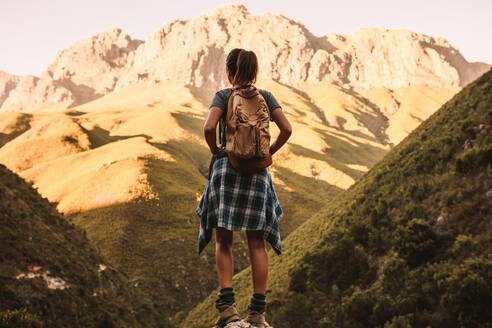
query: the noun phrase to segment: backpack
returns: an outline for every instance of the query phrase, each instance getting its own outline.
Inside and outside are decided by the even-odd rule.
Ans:
[[[241,173],[253,173],[258,172],[272,164],[272,158],[270,152],[270,140],[269,125],[270,117],[268,107],[264,98],[255,86],[250,85],[234,88],[229,98],[225,121],[226,137],[226,145],[225,150],[233,167]]]

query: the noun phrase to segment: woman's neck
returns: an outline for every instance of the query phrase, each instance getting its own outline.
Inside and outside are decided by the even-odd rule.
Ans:
[[[248,83],[246,84],[238,85],[236,84],[232,85],[232,87],[233,89],[238,88],[242,88],[247,87],[253,85],[253,83]]]

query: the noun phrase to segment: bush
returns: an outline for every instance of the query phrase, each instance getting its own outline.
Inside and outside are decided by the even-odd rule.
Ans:
[[[456,170],[461,173],[465,173],[469,172],[474,171],[482,167],[492,164],[492,143],[487,146],[482,148],[472,148],[465,151],[456,157]]]
[[[391,322],[389,322],[385,323],[384,328],[411,328],[413,327],[412,322],[413,324],[413,314],[406,314],[408,315],[394,317]]]
[[[332,290],[332,285],[337,285],[342,291],[347,288],[356,281],[362,279],[362,275],[368,272],[369,267],[366,255],[362,249],[354,243],[353,239],[349,237],[345,232],[343,235],[329,242],[317,253],[306,258],[306,262],[310,264],[308,276],[313,285],[312,287],[328,293]]]
[[[306,327],[310,327],[315,325],[315,320],[309,314],[311,310],[310,303],[307,297],[301,294],[293,293],[289,293],[288,298],[281,311],[280,316],[287,325],[286,328]]]
[[[457,258],[465,258],[475,254],[483,250],[480,246],[480,240],[478,237],[470,235],[458,235],[456,238],[454,243],[451,249],[453,255]]]
[[[39,328],[43,326],[42,322],[39,317],[28,312],[27,313],[27,309],[23,308],[23,309],[8,310],[4,312],[0,312],[0,328]]]
[[[397,257],[393,257],[385,264],[383,268],[382,281],[382,285],[384,292],[394,296],[398,295],[405,287],[405,280],[408,276],[408,267],[406,263],[403,259]]]
[[[407,263],[411,266],[416,266],[425,262],[432,258],[437,244],[437,235],[429,224],[425,220],[415,218],[403,226],[399,226],[397,230],[394,242],[394,246],[400,257],[406,260]]]
[[[442,279],[438,283],[443,292],[441,299],[441,303],[449,314],[457,319],[460,327],[477,327],[492,322],[492,313],[490,310],[490,304],[492,304],[492,257],[482,257],[468,258],[464,263],[454,268],[450,276]]]
[[[350,327],[370,327],[369,319],[373,313],[373,309],[375,302],[369,293],[356,289],[352,295],[348,298],[344,299],[342,307],[344,312],[344,316]]]

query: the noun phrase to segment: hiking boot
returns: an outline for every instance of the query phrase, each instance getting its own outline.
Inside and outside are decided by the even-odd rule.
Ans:
[[[266,322],[264,313],[261,313],[248,309],[248,313],[246,318],[243,320],[248,323],[254,327],[263,328],[269,327]]]
[[[219,311],[219,315],[214,327],[218,328],[222,328],[224,327],[229,323],[240,320],[239,316],[234,303],[234,304],[230,305],[225,304],[221,305],[216,304],[215,306]]]

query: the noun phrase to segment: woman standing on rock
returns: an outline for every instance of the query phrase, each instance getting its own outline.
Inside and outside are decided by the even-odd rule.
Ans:
[[[233,257],[232,253],[233,231],[246,230],[251,266],[254,292],[248,307],[248,314],[245,321],[256,327],[266,327],[265,316],[268,262],[265,240],[269,242],[277,254],[281,255],[281,242],[278,225],[282,212],[267,166],[271,163],[271,156],[281,148],[291,135],[292,129],[279,104],[269,91],[256,89],[255,85],[258,69],[258,61],[254,52],[235,48],[228,54],[226,62],[226,72],[232,87],[218,91],[214,97],[204,127],[205,138],[213,155],[209,174],[209,178],[196,212],[200,219],[200,230],[198,252],[200,253],[210,240],[214,227],[216,240],[216,262],[220,291],[215,306],[220,312],[215,326],[222,327],[239,319],[235,304],[234,293],[232,285],[233,269]],[[268,120],[275,122],[280,130],[280,134],[270,146],[268,126]],[[221,147],[216,145],[216,125],[220,123],[219,135]],[[254,158],[247,159],[255,153]]]

